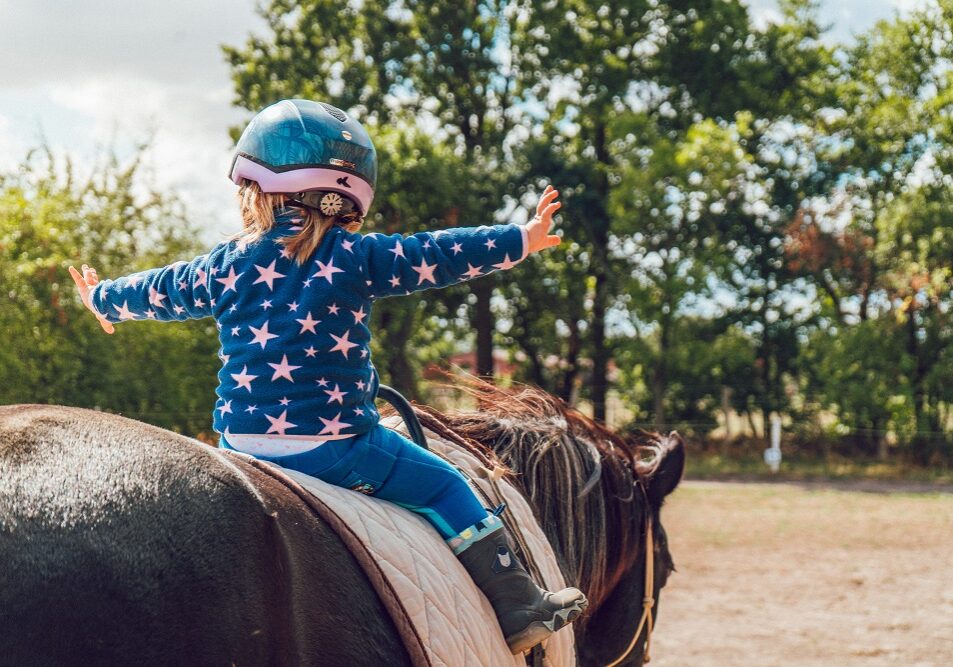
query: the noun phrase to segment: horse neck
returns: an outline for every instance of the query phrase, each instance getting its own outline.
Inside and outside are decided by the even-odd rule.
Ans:
[[[610,595],[615,586],[637,560],[645,499],[635,488],[633,474],[618,457],[598,450],[594,445],[564,431],[556,437],[551,433],[539,434],[528,428],[524,433],[493,443],[496,455],[518,474],[514,481],[521,486],[557,556],[567,582],[584,590],[594,609]],[[587,494],[581,492],[594,473],[598,476]]]

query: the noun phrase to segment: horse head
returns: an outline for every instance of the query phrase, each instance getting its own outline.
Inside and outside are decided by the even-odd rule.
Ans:
[[[655,451],[652,459],[637,467],[637,476],[633,482],[642,498],[643,511],[633,527],[640,537],[638,544],[629,543],[626,554],[621,555],[617,579],[597,605],[593,605],[585,623],[581,625],[577,643],[580,665],[606,667],[639,666],[648,660],[651,632],[658,613],[660,592],[674,568],[674,563],[668,547],[667,536],[659,515],[665,499],[679,484],[685,468],[685,446],[680,436],[674,432],[666,436],[644,433],[636,437],[639,447]]]
[[[574,624],[580,666],[642,665],[660,591],[674,567],[659,513],[665,498],[678,486],[685,464],[685,445],[676,433],[665,435],[642,432],[624,438],[540,390],[526,387],[508,392],[482,382],[470,381],[463,387],[477,399],[478,411],[445,415],[424,408],[420,418],[429,429],[472,446],[513,471],[513,481],[523,489],[556,553],[568,584],[583,589],[591,603],[586,614]],[[652,583],[651,595],[646,595],[646,564]],[[652,600],[648,613],[643,613],[645,599]],[[647,540],[646,528],[651,527],[651,540]]]

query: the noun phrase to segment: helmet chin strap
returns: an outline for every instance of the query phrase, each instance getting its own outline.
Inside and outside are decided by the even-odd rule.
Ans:
[[[289,199],[294,202],[319,211],[326,216],[346,215],[357,210],[355,202],[349,197],[336,192],[323,190],[312,190],[289,194]]]

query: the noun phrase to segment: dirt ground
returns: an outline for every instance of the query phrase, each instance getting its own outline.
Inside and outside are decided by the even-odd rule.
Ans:
[[[888,665],[953,666],[953,493],[888,493],[778,484],[683,482],[661,512],[677,568],[661,595],[661,606],[652,651],[652,667],[806,665],[831,667]]]

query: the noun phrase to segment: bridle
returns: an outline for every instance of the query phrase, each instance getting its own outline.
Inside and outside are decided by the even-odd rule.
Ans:
[[[650,662],[650,652],[651,636],[654,625],[653,611],[655,603],[654,592],[654,546],[653,523],[650,507],[646,493],[646,520],[645,549],[646,553],[644,595],[642,605],[643,610],[639,623],[629,644],[621,656],[605,666],[608,667],[615,667],[627,659],[635,647],[644,628],[646,628],[646,636],[643,651],[642,664]],[[643,494],[646,490],[642,485]]]

